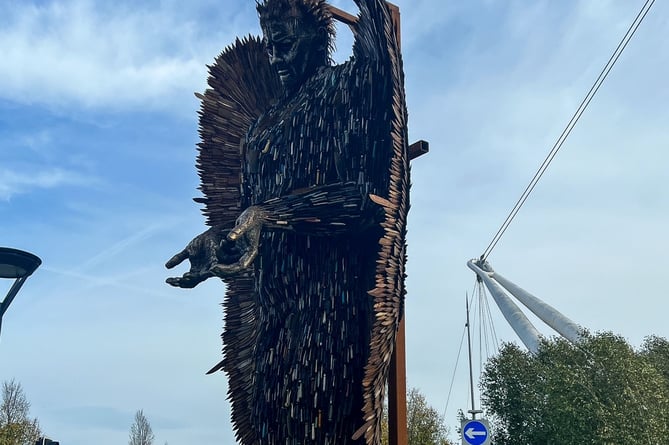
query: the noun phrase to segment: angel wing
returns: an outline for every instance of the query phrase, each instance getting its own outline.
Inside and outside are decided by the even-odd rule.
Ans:
[[[242,144],[250,126],[271,104],[281,90],[280,81],[276,73],[270,68],[262,41],[255,37],[247,37],[226,48],[209,68],[208,88],[203,95],[197,95],[202,101],[199,113],[199,130],[201,141],[198,145],[197,167],[201,182],[199,188],[205,196],[194,200],[205,205],[203,212],[210,226],[220,225],[232,227],[242,210],[241,193]],[[253,296],[253,279],[250,272],[225,281],[227,289],[224,303],[223,360],[208,373],[225,369],[229,378],[228,398],[231,402],[233,425],[239,443],[256,443],[249,421],[250,415],[251,380],[253,375],[252,351],[256,341],[256,308]]]
[[[240,194],[241,156],[240,149],[245,136],[251,124],[271,105],[281,88],[278,76],[270,67],[261,39],[249,36],[241,40],[237,39],[235,43],[224,50],[209,69],[210,75],[208,81],[209,87],[203,95],[195,94],[202,102],[199,114],[199,130],[201,141],[198,145],[197,167],[201,182],[199,189],[205,194],[204,198],[196,198],[196,202],[205,204],[203,212],[207,218],[207,225],[232,224],[241,211]]]
[[[384,148],[391,151],[388,169],[387,196],[369,196],[373,201],[383,207],[385,215],[382,225],[384,235],[380,238],[377,256],[375,286],[368,294],[373,298],[374,316],[368,360],[363,381],[363,417],[366,423],[354,434],[354,440],[364,435],[367,445],[380,444],[383,402],[396,335],[404,309],[406,266],[406,226],[409,207],[410,170],[408,153],[407,114],[401,53],[387,4],[384,0],[356,0],[360,13],[354,32],[355,37],[354,58],[362,61],[370,60],[380,65],[391,75],[386,78],[392,95],[379,105],[390,121],[390,135],[384,138],[388,142]]]

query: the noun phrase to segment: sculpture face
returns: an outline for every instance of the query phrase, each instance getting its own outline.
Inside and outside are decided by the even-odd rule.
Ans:
[[[270,64],[277,70],[281,81],[286,90],[291,91],[295,90],[301,86],[307,78],[315,72],[318,67],[317,56],[318,50],[314,35],[307,30],[301,30],[299,26],[290,26],[286,23],[275,21],[271,21],[263,27],[264,36]]]

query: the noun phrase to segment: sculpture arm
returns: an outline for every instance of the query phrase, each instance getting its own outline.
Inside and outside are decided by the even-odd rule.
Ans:
[[[242,254],[237,262],[224,264],[216,264],[207,272],[223,278],[233,276],[249,268],[259,252],[260,233],[264,229],[293,231],[311,235],[334,236],[353,231],[361,231],[380,221],[382,209],[387,201],[370,193],[368,198],[363,196],[357,183],[350,182],[311,187],[280,197],[270,199],[261,204],[248,207],[238,218],[235,227],[227,234],[227,239],[241,247]]]
[[[264,228],[278,230],[287,230],[316,235],[336,235],[352,231],[363,230],[378,220],[377,216],[380,209],[368,196],[363,195],[360,186],[354,182],[341,182],[339,183],[309,187],[284,196],[270,199],[257,206],[253,206],[253,211],[258,213],[259,222]],[[242,215],[238,221],[238,226],[244,223]]]

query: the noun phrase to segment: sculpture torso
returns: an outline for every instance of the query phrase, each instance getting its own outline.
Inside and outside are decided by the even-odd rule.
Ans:
[[[374,262],[379,229],[358,225],[334,235],[285,230],[264,230],[261,236],[261,249],[255,265],[256,286],[260,333],[255,359],[255,367],[253,421],[262,444],[344,444],[341,438],[350,438],[361,423],[362,385],[363,368],[367,358],[372,309],[367,291],[374,287]],[[257,205],[304,188],[348,181],[359,175],[363,185],[371,172],[362,171],[368,153],[361,140],[361,121],[352,110],[350,99],[356,97],[354,64],[349,63],[333,67],[324,67],[295,94],[284,98],[259,118],[249,131],[245,147],[246,162],[243,168],[243,205]],[[309,442],[296,430],[306,424],[314,428]]]
[[[335,153],[342,153],[346,133],[350,132],[349,123],[340,121],[347,114],[351,114],[346,102],[342,101],[343,92],[348,91],[347,79],[351,70],[351,63],[332,67],[323,67],[294,94],[283,97],[260,117],[249,130],[245,146],[245,163],[243,167],[243,206],[258,205],[269,199],[286,195],[298,189],[340,181],[335,166]]]

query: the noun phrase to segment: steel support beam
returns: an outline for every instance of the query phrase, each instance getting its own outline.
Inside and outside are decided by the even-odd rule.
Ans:
[[[493,297],[503,315],[530,352],[534,354],[538,352],[541,336],[539,332],[518,306],[512,300],[504,291],[502,287],[489,276],[487,272],[480,268],[475,262],[475,260],[470,260],[467,264],[469,268],[473,270],[486,286]]]
[[[540,319],[549,326],[569,341],[575,344],[579,343],[582,339],[583,328],[571,320],[556,309],[546,303],[492,270],[488,265],[490,277],[502,286]]]

